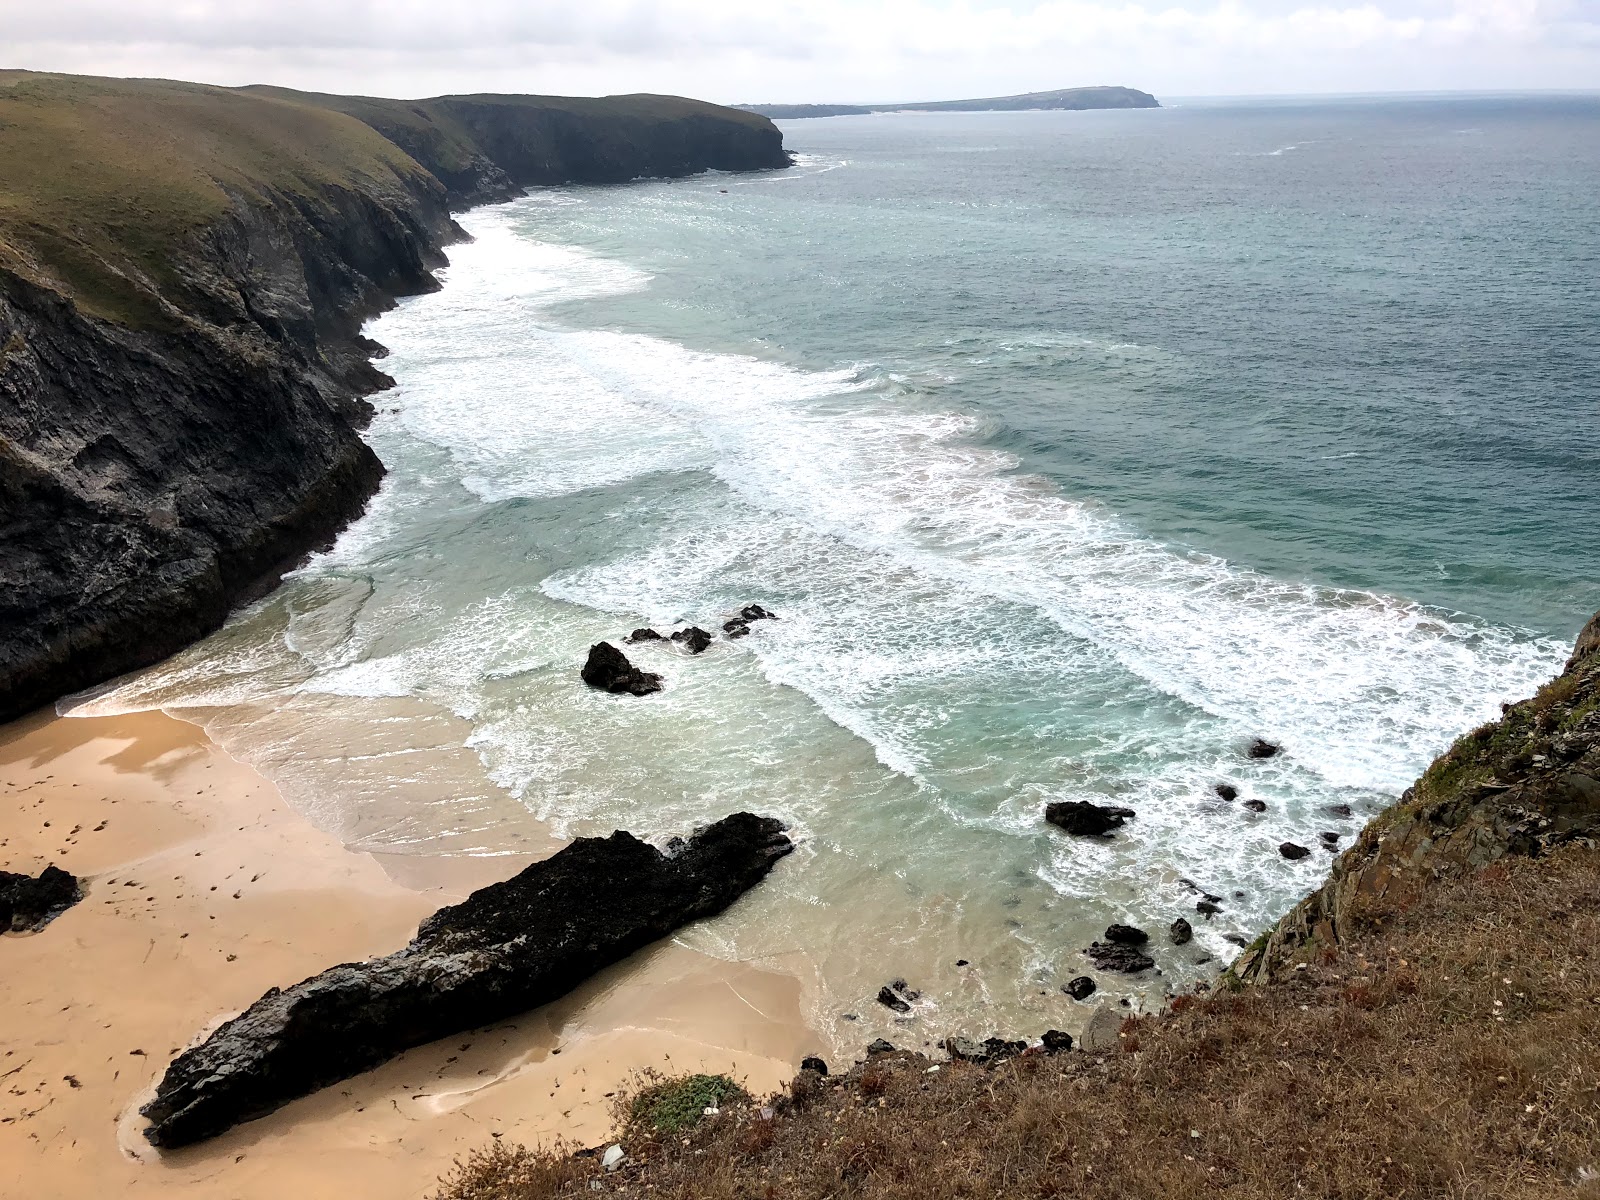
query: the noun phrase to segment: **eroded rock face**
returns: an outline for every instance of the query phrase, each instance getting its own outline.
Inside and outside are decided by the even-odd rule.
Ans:
[[[83,896],[78,880],[71,874],[50,864],[36,878],[25,874],[0,871],[0,932],[29,932],[41,929],[62,912],[77,902]]]
[[[663,689],[662,677],[658,674],[643,671],[635,667],[619,649],[607,642],[602,642],[592,646],[588,657],[581,671],[581,678],[588,685],[608,692],[644,696]]]
[[[575,841],[555,855],[426,918],[410,945],[382,959],[336,966],[286,989],[271,991],[173,1062],[142,1113],[151,1121],[145,1135],[155,1146],[175,1147],[202,1140],[332,1083],[377,1065],[413,1046],[508,1017],[558,998],[589,976],[691,921],[719,913],[760,880],[793,847],[777,820],[740,812],[697,832],[671,858],[626,832]]]
[[[1122,807],[1097,805],[1086,801],[1060,801],[1047,804],[1044,815],[1046,820],[1075,836],[1108,836],[1136,814],[1134,810]]]

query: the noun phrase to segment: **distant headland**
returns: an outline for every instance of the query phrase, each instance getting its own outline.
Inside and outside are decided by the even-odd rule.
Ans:
[[[1121,86],[1094,86],[1025,93],[1007,96],[960,100],[872,105],[820,104],[749,104],[734,106],[772,119],[792,119],[894,112],[1066,110],[1160,108],[1160,102],[1149,93]]]

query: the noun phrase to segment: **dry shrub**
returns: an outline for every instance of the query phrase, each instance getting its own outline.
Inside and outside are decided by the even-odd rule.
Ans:
[[[868,1097],[877,1097],[882,1095],[889,1089],[891,1077],[888,1071],[877,1065],[870,1065],[861,1072],[858,1079],[858,1087],[861,1094]]]
[[[601,1189],[665,1200],[826,1200],[961,1200],[1072,1197],[1076,1200],[1390,1200],[1402,1196],[1446,1200],[1600,1200],[1600,852],[1571,846],[1539,860],[1506,860],[1476,877],[1431,887],[1377,931],[1349,931],[1336,962],[1313,962],[1282,983],[1201,997],[1126,1028],[1141,1050],[1097,1060],[1075,1052],[991,1068],[953,1062],[932,1075],[910,1054],[878,1057],[845,1079],[812,1080],[805,1105],[782,1105],[772,1122],[707,1121],[682,1139],[664,1139],[658,1159],[600,1180]],[[459,1167],[438,1200],[552,1200],[588,1192],[594,1164],[493,1147]]]

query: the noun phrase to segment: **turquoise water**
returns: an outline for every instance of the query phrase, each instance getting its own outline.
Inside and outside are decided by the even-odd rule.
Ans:
[[[660,838],[740,807],[786,816],[803,849],[734,912],[682,935],[693,947],[798,973],[819,1033],[837,1043],[1072,1027],[1084,1014],[1058,987],[1087,968],[1079,950],[1112,919],[1158,928],[1185,913],[1200,926],[1193,946],[1159,949],[1160,978],[1100,978],[1107,995],[1136,998],[1204,976],[1323,876],[1329,857],[1283,862],[1276,844],[1355,832],[1456,735],[1553,674],[1578,626],[1599,605],[1600,101],[1501,99],[1187,106],[1132,112],[897,115],[786,123],[793,171],[540,192],[463,218],[476,242],[454,249],[444,288],[374,322],[395,380],[369,436],[392,473],[369,513],[338,544],[214,638],[87,706],[181,710],[266,771],[313,817],[370,850],[493,854],[516,848],[530,814],[567,836],[625,827]],[[752,600],[782,615],[696,659],[659,645],[629,650],[669,686],[646,700],[588,692],[576,678],[587,645],[643,624],[720,623]],[[1038,817],[1058,797],[1128,804],[1140,815],[1109,843],[1071,842]],[[896,975],[927,995],[907,1026],[870,1001]],[[1225,913],[1204,924],[1185,879],[1225,898]],[[1267,804],[1259,816],[1213,796],[1220,780]],[[1267,762],[1242,754],[1257,735],[1285,747]]]

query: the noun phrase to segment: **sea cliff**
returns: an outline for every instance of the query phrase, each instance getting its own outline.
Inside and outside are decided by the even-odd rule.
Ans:
[[[765,118],[677,97],[633,96],[590,99],[472,95],[411,102],[175,83],[0,72],[0,494],[0,721],[12,719],[63,694],[154,662],[218,627],[231,609],[269,589],[284,570],[358,516],[384,471],[358,434],[372,410],[363,397],[391,382],[368,361],[382,349],[359,334],[363,322],[402,296],[433,289],[445,246],[463,236],[451,211],[512,196],[528,185],[786,167],[780,134]]]

